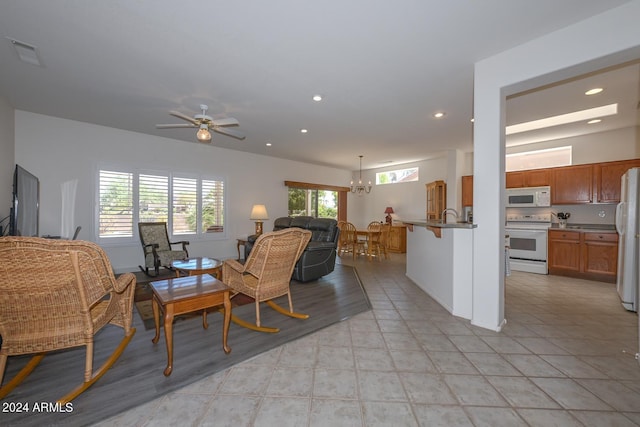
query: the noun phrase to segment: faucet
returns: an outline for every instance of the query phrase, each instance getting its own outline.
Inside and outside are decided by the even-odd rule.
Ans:
[[[459,217],[459,215],[457,211],[453,208],[447,208],[443,210],[441,214],[441,223],[445,223],[447,213],[450,213],[456,216],[455,217],[457,220]]]

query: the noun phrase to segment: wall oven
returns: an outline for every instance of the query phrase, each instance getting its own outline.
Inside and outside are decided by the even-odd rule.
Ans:
[[[507,224],[505,228],[509,256],[510,268],[514,271],[522,271],[541,274],[548,274],[547,255],[547,231],[551,224],[551,213],[547,214],[525,215],[507,215]]]

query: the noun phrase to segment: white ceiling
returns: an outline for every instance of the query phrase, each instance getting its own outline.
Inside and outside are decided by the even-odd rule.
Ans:
[[[236,117],[247,139],[239,141],[214,133],[212,143],[216,146],[352,170],[358,168],[358,155],[363,154],[363,169],[425,159],[447,149],[472,150],[473,63],[624,3],[624,0],[452,0],[448,1],[420,0],[322,0],[225,1],[215,0],[132,0],[106,1],[46,0],[1,0],[0,5],[0,95],[16,109],[181,140],[186,144],[197,144],[194,129],[157,130],[155,124],[181,122],[167,114],[172,109],[194,116],[200,104],[208,104],[211,117]],[[507,112],[508,125],[598,104],[607,97],[622,99],[631,117],[605,120],[599,130],[608,126],[625,127],[637,123],[638,65],[631,69],[613,71],[603,94],[587,99],[582,94],[589,83],[575,81],[571,84],[510,99]],[[43,67],[37,67],[20,61],[7,37],[36,46]],[[509,143],[521,143],[520,138],[551,138],[546,132],[510,138]],[[431,116],[439,110],[447,113],[438,121]],[[314,94],[322,94],[323,102],[311,101]]]

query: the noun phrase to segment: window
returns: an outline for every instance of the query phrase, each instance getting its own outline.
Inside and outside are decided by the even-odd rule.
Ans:
[[[404,182],[410,182],[419,180],[419,167],[404,169],[391,171],[381,172],[376,173],[376,185],[393,184]]]
[[[132,241],[137,239],[137,232],[134,232],[138,222],[167,222],[170,235],[202,237],[208,234],[224,232],[224,179],[208,179],[193,176],[187,177],[171,173],[161,174],[99,170],[98,238],[107,241]]]
[[[330,218],[337,219],[338,213],[337,205],[338,203],[338,192],[334,191],[313,189],[289,188],[289,197],[288,212],[289,216],[310,216],[318,218]]]
[[[506,154],[505,159],[505,168],[506,172],[533,169],[572,165],[572,146],[565,146],[553,148],[518,153]]]

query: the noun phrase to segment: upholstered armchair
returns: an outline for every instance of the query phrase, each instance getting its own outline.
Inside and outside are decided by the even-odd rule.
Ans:
[[[299,216],[295,217],[280,217],[275,220],[273,231],[283,230],[290,228],[299,228],[311,231],[313,235],[295,266],[292,276],[293,279],[302,282],[308,282],[317,279],[334,271],[340,231],[336,219],[326,218],[316,218],[308,216]],[[245,249],[245,259],[248,259],[255,240],[257,236],[249,236]]]
[[[92,242],[59,240],[23,237],[0,237],[0,333],[2,340],[0,351],[0,385],[3,378],[8,356],[34,354],[32,358],[14,378],[0,388],[0,400],[4,397],[28,376],[47,353],[52,351],[82,346],[86,347],[86,358],[83,383],[59,400],[64,403],[72,400],[96,382],[117,360],[135,333],[132,323],[133,303],[136,279],[132,273],[125,273],[115,279],[109,259],[101,248]],[[124,338],[100,368],[93,370],[94,335],[108,323],[123,328]]]
[[[265,302],[276,311],[288,316],[303,319],[309,316],[294,312],[290,291],[290,282],[293,269],[313,234],[309,231],[296,228],[289,228],[284,230],[261,234],[254,243],[253,249],[246,260],[244,265],[235,260],[226,260],[223,265],[223,282],[237,293],[241,293],[255,299],[256,321],[254,325],[232,316],[234,322],[251,329],[263,332],[279,332],[277,328],[265,327],[261,325],[260,314],[260,303]],[[287,294],[289,306],[289,310],[286,310],[271,300]]]
[[[172,261],[185,259],[189,257],[186,246],[190,243],[186,241],[170,242],[166,222],[140,222],[138,225],[140,239],[144,253],[145,263],[145,267],[138,266],[145,274],[151,277],[157,276],[161,266],[169,268]],[[171,245],[181,245],[181,250],[174,250]],[[154,275],[149,273],[150,267],[155,271]]]

